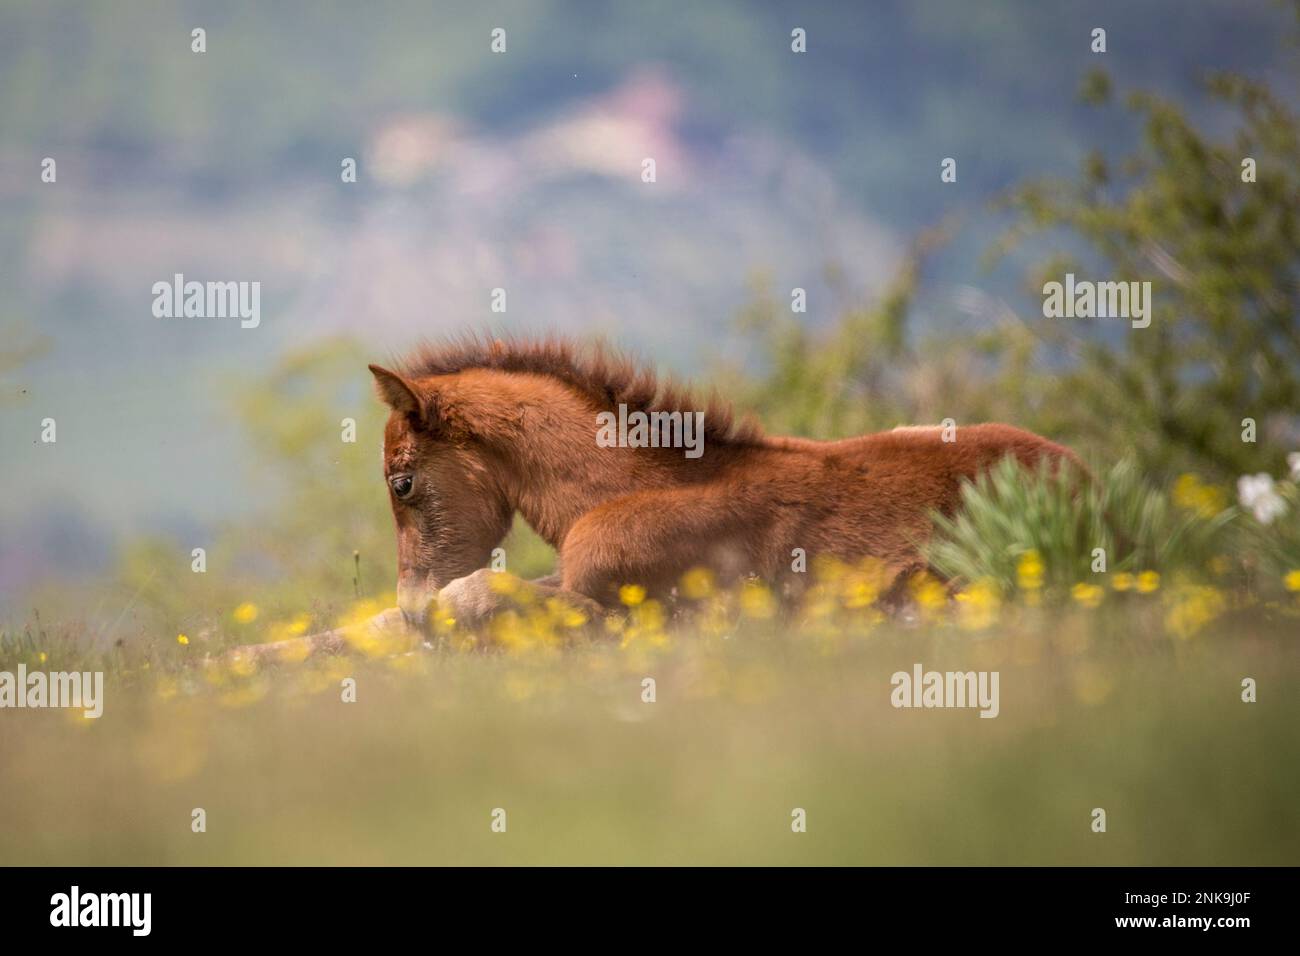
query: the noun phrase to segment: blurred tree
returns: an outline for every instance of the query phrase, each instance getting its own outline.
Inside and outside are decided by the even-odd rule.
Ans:
[[[836,438],[918,422],[936,423],[951,415],[965,422],[998,419],[1022,421],[1033,417],[1037,388],[1032,366],[1038,340],[1025,324],[1004,310],[992,316],[996,324],[973,333],[944,329],[918,337],[909,321],[928,255],[947,241],[955,225],[946,223],[923,233],[908,250],[894,280],[875,303],[845,305],[828,328],[809,328],[760,281],[754,299],[739,315],[738,329],[757,349],[759,367],[755,375],[731,365],[719,370],[728,390],[741,408],[755,412],[772,432]]]
[[[947,226],[924,235],[909,253],[895,282],[875,305],[844,308],[830,329],[812,330],[763,290],[739,318],[740,329],[759,347],[761,371],[754,382],[731,370],[732,391],[775,430],[832,438],[907,422],[936,422],[950,415],[963,421],[1002,418],[1106,454],[1132,450],[1144,469],[1162,473],[1190,469],[1220,478],[1279,467],[1286,453],[1300,445],[1300,131],[1296,116],[1261,84],[1221,73],[1208,79],[1207,88],[1241,120],[1235,135],[1221,143],[1196,130],[1178,108],[1150,94],[1134,94],[1128,104],[1143,122],[1143,137],[1135,154],[1115,162],[1096,152],[1086,158],[1078,181],[1036,181],[1016,188],[998,204],[1016,218],[992,251],[994,261],[1032,236],[1059,240],[1063,251],[1046,254],[1028,277],[1032,299],[1041,304],[1043,282],[1071,272],[1103,281],[1152,281],[1152,320],[1148,329],[1108,320],[1023,318],[1006,309],[986,310],[981,328],[916,340],[908,324],[926,254],[947,237]],[[1110,81],[1104,73],[1093,73],[1084,81],[1084,99],[1099,106],[1110,101]],[[1244,418],[1258,422],[1258,444],[1241,441]],[[1254,159],[1256,181],[1243,181],[1243,160]]]
[[[1068,270],[1108,280],[1152,282],[1153,311],[1150,328],[1118,330],[1080,319],[1035,319],[1045,342],[1068,362],[1048,385],[1048,402],[1070,408],[1076,431],[1101,443],[1131,445],[1146,468],[1163,471],[1190,468],[1221,477],[1279,467],[1285,454],[1300,443],[1300,128],[1295,114],[1263,85],[1235,75],[1215,74],[1206,81],[1209,92],[1230,108],[1240,123],[1232,137],[1218,142],[1193,127],[1179,108],[1148,93],[1134,93],[1127,103],[1143,120],[1143,139],[1135,154],[1116,161],[1095,152],[1086,159],[1078,183],[1034,182],[1015,189],[1006,200],[1018,218],[997,251],[1044,232],[1082,242],[1083,258],[1068,254],[1048,257],[1032,275],[1033,293]],[[1084,97],[1099,106],[1110,102],[1110,82],[1097,72],[1084,81]],[[1242,419],[1258,422],[1258,445],[1242,442]]]

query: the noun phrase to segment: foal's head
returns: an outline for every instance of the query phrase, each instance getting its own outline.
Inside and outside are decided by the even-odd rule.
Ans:
[[[488,448],[466,429],[458,425],[438,387],[431,380],[411,379],[371,364],[379,395],[391,409],[384,436],[384,474],[395,519],[398,547],[397,604],[412,623],[422,624],[436,592],[453,580],[487,565],[492,551],[508,531],[512,511],[500,481],[500,472]]]

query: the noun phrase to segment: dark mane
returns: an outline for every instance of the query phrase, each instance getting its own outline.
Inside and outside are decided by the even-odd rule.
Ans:
[[[536,339],[493,338],[471,334],[439,343],[426,343],[399,364],[401,373],[414,378],[452,374],[471,369],[484,369],[549,376],[588,397],[601,409],[615,410],[622,403],[630,411],[654,412],[705,411],[703,426],[706,439],[717,443],[752,444],[762,440],[761,427],[750,418],[737,421],[730,404],[711,391],[702,405],[688,387],[669,380],[661,380],[654,370],[603,343],[581,344],[555,336]]]

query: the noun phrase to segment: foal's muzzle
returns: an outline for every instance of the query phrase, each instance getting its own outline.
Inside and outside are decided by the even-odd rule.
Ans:
[[[424,629],[428,622],[430,609],[437,595],[436,591],[419,588],[404,588],[399,585],[398,594],[398,606],[407,625],[414,628]]]

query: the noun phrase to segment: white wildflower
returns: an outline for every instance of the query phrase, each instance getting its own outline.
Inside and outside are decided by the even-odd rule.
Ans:
[[[1267,525],[1286,511],[1286,502],[1276,491],[1272,477],[1264,472],[1251,476],[1242,476],[1238,482],[1238,493],[1240,504],[1251,512],[1260,524]]]

